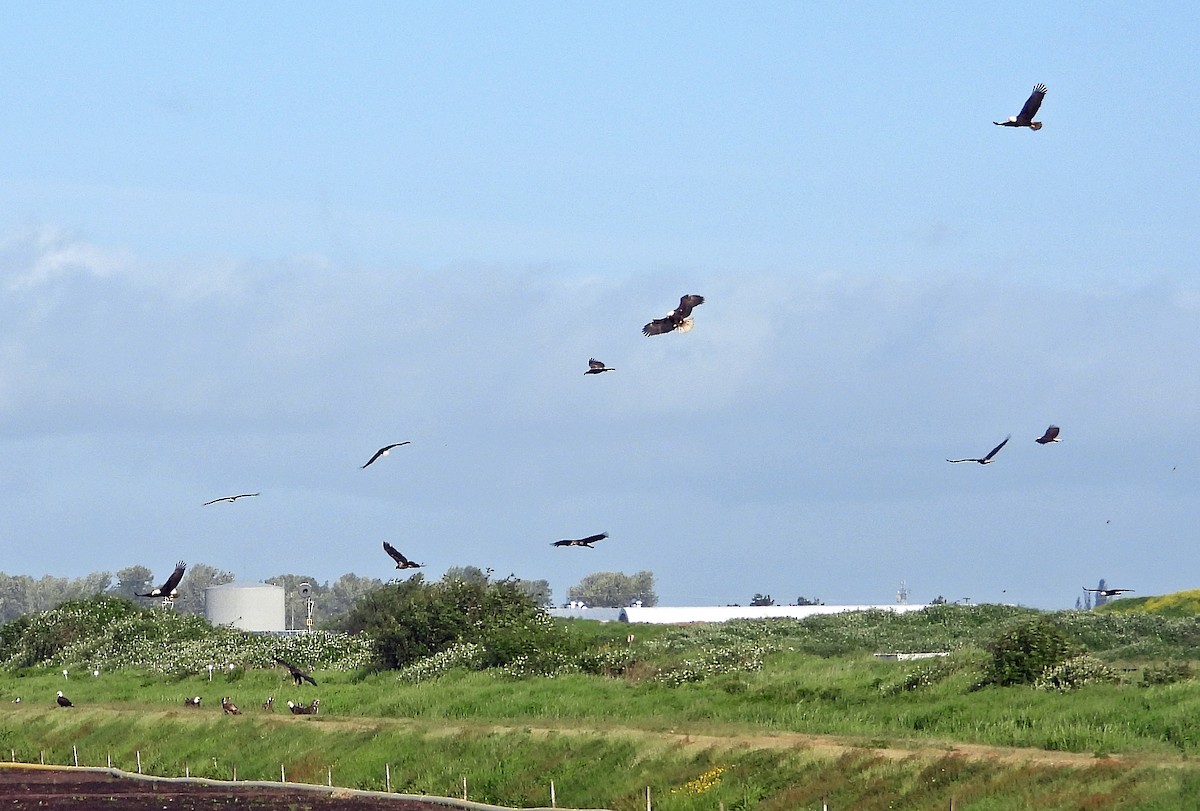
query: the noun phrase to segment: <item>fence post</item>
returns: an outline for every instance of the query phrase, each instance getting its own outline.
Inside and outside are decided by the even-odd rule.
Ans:
[[[327,785],[332,787],[332,779],[331,764],[327,768]]]
[[[390,764],[385,763],[385,791],[391,793],[390,768]]]
[[[185,778],[190,778],[190,768],[186,763],[185,766]]]
[[[112,767],[111,751],[107,751],[106,758],[107,766],[110,770]]]
[[[237,781],[237,771],[236,764],[232,764],[232,781],[235,782]]]
[[[556,798],[555,785],[553,779],[550,782],[550,799],[552,808],[556,808]]]
[[[651,794],[651,789],[649,785],[646,788],[646,811],[652,811]]]
[[[466,801],[467,799],[467,777],[464,775],[462,779],[463,800]]]
[[[44,765],[44,750],[40,750],[39,753],[39,761],[41,765]]]
[[[77,748],[76,744],[72,746],[73,758],[73,763],[75,767],[79,767]]]
[[[284,764],[281,763],[280,771],[281,777],[281,783],[286,783],[286,778],[285,773]]]
[[[137,770],[140,775],[142,772],[142,766],[140,754],[140,750],[136,751]]]

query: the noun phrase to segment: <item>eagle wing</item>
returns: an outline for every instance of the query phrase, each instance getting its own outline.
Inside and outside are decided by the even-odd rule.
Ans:
[[[383,544],[384,551],[399,565],[404,565],[410,562],[405,556],[389,543],[385,541]]]
[[[1035,86],[1031,95],[1027,100],[1017,118],[1017,125],[1026,125],[1030,124],[1037,113],[1041,105],[1047,90],[1044,84],[1039,83]]]
[[[605,363],[594,358],[590,358],[588,364],[590,369],[600,370],[605,368]]]
[[[604,532],[599,534],[591,535],[586,538],[580,539],[579,543],[585,544],[589,544],[608,538],[608,532]]]
[[[655,319],[645,325],[642,330],[643,335],[648,336],[663,334],[674,330],[677,325],[677,321],[671,317],[663,317],[665,318]]]
[[[1051,424],[1046,430],[1042,437],[1036,440],[1038,442],[1042,444],[1046,444],[1054,441],[1058,436],[1060,432],[1060,427]]]
[[[985,461],[990,461],[1007,443],[1011,437],[1009,434],[1003,441],[989,452],[984,458]]]
[[[680,320],[689,317],[694,307],[704,303],[704,298],[698,295],[690,294],[681,297],[679,306],[674,312],[675,317]]]
[[[186,568],[185,562],[179,561],[171,575],[167,579],[156,591],[161,596],[168,596],[175,590],[182,578]],[[153,590],[151,593],[138,596],[154,596]]]
[[[374,454],[362,467],[364,469],[393,448],[409,444],[410,444],[411,440],[387,445],[377,450]]]

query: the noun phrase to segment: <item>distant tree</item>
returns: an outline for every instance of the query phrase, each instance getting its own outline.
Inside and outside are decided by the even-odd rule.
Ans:
[[[592,607],[606,607],[619,608],[629,606],[636,601],[647,608],[656,605],[658,599],[654,589],[654,575],[648,571],[641,571],[634,575],[628,575],[617,572],[599,572],[588,575],[579,584],[568,589],[568,598],[572,601],[578,601]]]
[[[530,580],[516,578],[512,581],[518,589],[524,593],[537,605],[544,607],[553,605],[552,600],[552,590],[548,581],[544,579]]]
[[[944,605],[948,603],[945,597],[940,595],[931,601],[930,605]]]
[[[384,586],[383,581],[377,578],[363,577],[347,572],[331,584],[321,600],[324,607],[322,625],[336,624],[346,617],[357,602],[367,594]]]
[[[115,577],[116,583],[109,588],[109,596],[123,597],[134,601],[136,593],[147,593],[153,586],[151,582],[153,574],[149,568],[141,565],[134,565],[117,570]]]
[[[818,598],[806,598],[800,595],[795,604],[797,606],[816,606],[824,604]]]
[[[1081,651],[1080,647],[1071,640],[1064,629],[1056,622],[1047,616],[1039,616],[1019,623],[1003,632],[986,646],[993,659],[987,681],[1001,686],[1033,683],[1048,668],[1059,664]]]
[[[442,578],[443,581],[461,580],[468,583],[484,584],[489,582],[493,569],[482,570],[478,567],[469,565],[451,567],[446,570]]]
[[[1094,593],[1094,608],[1099,608],[1106,604],[1109,598],[1101,593],[1106,587],[1106,582],[1105,578],[1100,578],[1097,586],[1098,592]]]
[[[284,588],[285,617],[287,628],[292,629],[302,629],[306,627],[307,609],[307,599],[314,600],[314,624],[330,616],[326,611],[326,593],[328,587],[313,576],[289,574],[281,574],[267,579],[263,582]],[[301,597],[300,588],[302,583],[308,583],[310,587],[310,598]]]
[[[1082,609],[1082,599],[1078,596],[1075,603],[1075,610],[1078,610],[1077,611]]]
[[[775,605],[774,599],[768,594],[765,595],[757,592],[749,603],[750,606],[771,606]]]
[[[204,613],[204,590],[209,587],[234,582],[234,574],[203,563],[190,564],[177,588],[178,596],[175,601],[175,610],[180,613],[200,614]],[[165,572],[153,581],[156,585],[166,578],[169,572]],[[147,598],[143,599],[152,602],[158,602]]]

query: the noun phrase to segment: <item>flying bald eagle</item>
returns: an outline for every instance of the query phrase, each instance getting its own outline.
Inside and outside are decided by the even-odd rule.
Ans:
[[[60,707],[72,707],[73,703],[66,697],[62,691],[57,691],[56,698],[57,705]]]
[[[1060,432],[1060,427],[1050,424],[1043,435],[1035,440],[1039,444],[1044,444],[1060,442],[1061,441],[1058,437]]]
[[[698,295],[685,295],[681,297],[679,306],[662,318],[653,320],[644,326],[642,331],[644,336],[649,336],[661,334],[676,330],[685,333],[691,330],[694,321],[690,318],[693,308],[704,303],[705,299]]]
[[[1109,597],[1116,596],[1122,593],[1135,591],[1133,589],[1117,588],[1094,589],[1083,587],[1083,590],[1089,592],[1096,593],[1104,597]]]
[[[552,546],[558,547],[577,546],[590,548],[594,548],[592,544],[608,537],[608,532],[598,534],[579,539],[566,539],[553,542]]]
[[[135,594],[140,597],[162,597],[167,600],[173,600],[177,595],[177,587],[186,569],[186,563],[180,560],[172,573],[162,585],[144,594]]]
[[[274,661],[288,669],[297,686],[301,685],[305,680],[314,686],[317,686],[317,682],[307,673],[296,666],[280,658],[275,657]]]
[[[1028,127],[1034,131],[1042,129],[1042,122],[1032,120],[1039,110],[1047,90],[1044,84],[1039,83],[1035,86],[1031,95],[1025,103],[1020,113],[1016,116],[1010,116],[1005,122],[992,122],[998,126],[1016,127]]]
[[[613,367],[608,367],[601,361],[591,358],[588,363],[589,369],[583,373],[586,375],[592,375],[615,370]]]
[[[233,703],[229,697],[222,697],[222,707],[224,712],[231,715],[241,714],[240,710]]]
[[[391,450],[397,447],[409,444],[411,444],[411,440],[387,445],[376,451],[372,457],[361,467],[364,469],[381,457],[389,455]]]
[[[986,465],[992,462],[994,457],[1005,445],[1011,437],[1009,434],[1003,441],[989,452],[984,458],[952,459],[945,460],[952,463],[967,462],[975,462]]]
[[[406,557],[393,546],[385,541],[383,544],[383,549],[396,563],[396,568],[401,570],[415,568],[420,568],[423,564],[416,563]]]
[[[202,506],[206,506],[221,502],[229,502],[231,503],[241,498],[260,496],[260,493],[244,493],[236,495],[218,498],[204,503]]]

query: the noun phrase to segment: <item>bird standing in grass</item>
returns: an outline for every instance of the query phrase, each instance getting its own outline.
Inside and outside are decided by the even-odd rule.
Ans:
[[[57,691],[56,698],[57,705],[60,707],[72,707],[73,703],[66,697],[62,691]]]

